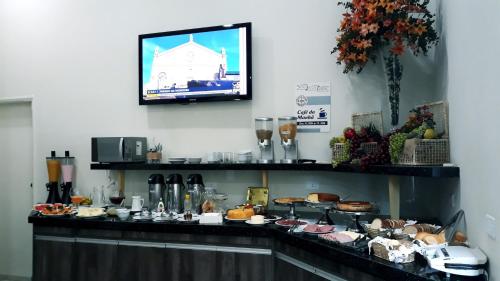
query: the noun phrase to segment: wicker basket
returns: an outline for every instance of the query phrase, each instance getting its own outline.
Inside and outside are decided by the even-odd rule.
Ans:
[[[377,142],[365,142],[367,143],[362,143],[360,144],[360,148],[368,154],[373,153],[377,151],[378,146]]]
[[[449,139],[409,139],[405,141],[405,145],[403,150],[398,160],[398,164],[407,165],[440,165],[444,163],[449,163],[450,159],[449,146]]]
[[[377,243],[372,243],[371,247],[372,247],[373,254],[377,257],[381,258],[385,260],[390,261],[389,254],[389,252],[384,245]],[[398,261],[400,263],[409,263],[414,261],[415,259],[415,252],[413,252],[413,253],[407,256],[406,259]],[[402,241],[398,241],[402,244],[411,244],[411,242],[403,240]]]
[[[408,165],[440,165],[450,162],[449,135],[448,126],[448,110],[447,103],[443,101],[436,102],[418,106],[419,108],[427,106],[429,112],[433,113],[433,119],[435,123],[434,129],[437,133],[442,134],[442,139],[412,139],[406,140],[404,149],[400,156],[397,164]]]
[[[360,131],[362,127],[367,127],[371,124],[373,124],[375,128],[379,131],[382,136],[383,134],[383,125],[382,112],[371,112],[369,113],[356,113],[352,114],[352,125],[354,129],[358,132]]]
[[[349,147],[347,144],[343,143],[335,143],[332,149],[332,160],[334,160],[336,162],[342,162],[347,160],[349,159],[343,159],[344,156],[346,152],[348,153]]]

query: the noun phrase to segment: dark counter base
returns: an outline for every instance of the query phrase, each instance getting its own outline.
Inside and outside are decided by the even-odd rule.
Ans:
[[[171,223],[142,223],[129,221],[123,222],[108,218],[104,219],[90,220],[71,218],[50,218],[31,215],[27,220],[34,225],[35,248],[34,255],[34,280],[49,280],[36,277],[56,269],[61,278],[51,277],[50,281],[67,280],[68,268],[72,268],[77,280],[88,280],[91,276],[78,270],[94,266],[109,273],[109,278],[100,278],[100,280],[218,280],[267,280],[271,281],[292,280],[332,280],[333,276],[347,280],[444,280],[444,275],[429,268],[423,260],[408,264],[395,264],[370,255],[366,252],[359,252],[324,243],[311,235],[297,234],[291,235],[275,225],[254,226],[238,223],[228,223],[221,225],[203,225]],[[61,269],[60,262],[55,265],[47,264],[47,254],[56,259],[60,258],[61,253],[68,253],[69,258],[77,256],[77,260],[68,267]],[[194,251],[182,249],[183,245],[195,245],[209,248]],[[67,243],[59,243],[52,241],[43,241],[47,237],[60,237]],[[129,270],[135,266],[146,275],[149,279],[140,278],[137,271]],[[258,251],[268,251],[273,254],[256,255],[246,252]],[[202,261],[208,264],[203,265],[191,264],[193,260]],[[152,266],[144,257],[152,258],[157,266]],[[148,247],[136,247],[135,243],[148,243]],[[130,267],[119,269],[122,265],[127,263]],[[208,272],[206,268],[216,268],[214,272]],[[450,280],[471,280],[464,278],[453,278]],[[183,278],[171,274],[182,274]],[[108,271],[113,267],[118,271]],[[182,267],[189,263],[190,268]]]

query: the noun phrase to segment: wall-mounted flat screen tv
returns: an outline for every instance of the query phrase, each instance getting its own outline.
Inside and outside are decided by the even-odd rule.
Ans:
[[[174,31],[139,35],[139,104],[189,103],[207,101],[250,100],[252,96],[251,49],[251,23],[236,24]]]

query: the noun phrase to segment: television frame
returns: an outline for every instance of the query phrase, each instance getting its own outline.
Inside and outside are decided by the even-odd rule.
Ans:
[[[139,105],[166,104],[185,104],[202,102],[221,101],[229,101],[252,100],[252,63],[251,34],[251,22],[244,23],[230,24],[225,25],[196,28],[172,31],[144,34],[138,35],[139,55]],[[217,96],[213,97],[209,96],[192,98],[188,97],[181,99],[162,99],[144,100],[143,95],[143,39],[161,37],[167,36],[188,34],[233,29],[237,29],[243,27],[247,29],[246,35],[246,71],[247,95],[235,95]],[[239,78],[244,79],[244,76]]]

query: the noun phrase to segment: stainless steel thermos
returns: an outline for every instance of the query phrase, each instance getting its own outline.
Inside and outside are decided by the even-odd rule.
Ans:
[[[202,178],[203,177],[199,174],[192,174],[188,176],[187,181],[187,193],[190,195],[191,205],[193,209],[192,212],[195,212],[199,214],[201,213],[201,206],[203,202],[203,198],[205,189],[204,186]]]
[[[167,177],[166,181],[167,205],[167,209],[169,212],[182,213],[184,210],[183,206],[184,204],[185,188],[181,174],[172,174]]]
[[[149,190],[149,209],[152,210],[156,210],[156,209],[161,198],[164,202],[166,200],[165,195],[165,183],[163,175],[159,174],[153,174],[148,178]]]

